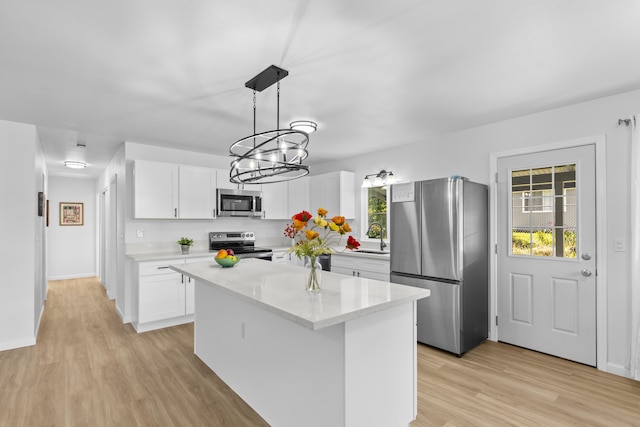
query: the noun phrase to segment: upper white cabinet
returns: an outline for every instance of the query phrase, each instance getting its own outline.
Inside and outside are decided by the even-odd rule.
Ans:
[[[215,217],[216,190],[216,169],[142,160],[134,160],[134,217],[160,219],[171,218],[194,219],[211,219]]]
[[[354,172],[342,171],[318,175],[310,177],[310,205],[314,212],[310,212],[315,216],[315,210],[321,207],[329,211],[329,217],[340,215],[350,219],[355,218],[355,177]]]
[[[216,169],[217,177],[217,188],[226,189],[237,189],[238,185],[230,182],[229,179],[229,171],[227,168],[226,170],[220,169]]]
[[[179,165],[179,205],[178,212],[179,218],[188,219],[193,219],[214,218],[216,206],[216,170],[211,168]]]
[[[134,218],[177,218],[178,198],[178,182],[179,166],[175,164],[137,160],[134,163]]]
[[[287,208],[288,214],[287,219],[303,210],[308,210],[313,208],[310,205],[310,177],[303,177],[293,180],[287,182],[288,194]]]
[[[280,182],[276,183],[266,184],[262,185],[262,191],[263,195],[262,202],[262,207],[264,215],[263,219],[289,219],[295,212],[289,213],[288,206],[288,197],[289,191],[287,182]]]
[[[230,182],[229,169],[216,169],[217,179],[217,188],[226,189],[244,189],[254,191],[262,191],[262,185],[258,184],[236,184]]]

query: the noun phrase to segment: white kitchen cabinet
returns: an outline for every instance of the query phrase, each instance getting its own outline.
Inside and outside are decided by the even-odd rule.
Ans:
[[[215,218],[215,203],[216,169],[142,160],[134,160],[134,218],[166,219],[211,219]]]
[[[288,182],[279,182],[262,185],[262,190],[263,196],[262,200],[263,218],[266,219],[289,219],[295,212],[289,214],[288,205]]]
[[[355,219],[355,176],[353,172],[343,171],[339,171],[310,177],[310,204],[314,212],[310,212],[314,215],[316,210],[321,207],[329,211],[328,217],[332,217],[338,215],[351,219]]]
[[[215,218],[216,201],[216,170],[211,168],[181,165],[179,167],[179,198],[178,217],[182,219],[211,219]]]
[[[317,209],[310,206],[310,177],[304,177],[293,180],[287,182],[288,192],[287,210],[288,214],[287,219],[290,219],[294,215],[304,210]]]
[[[179,166],[175,164],[147,161],[141,160],[134,160],[134,218],[177,218],[178,200],[178,184]]]
[[[229,175],[230,169],[216,169],[217,181],[217,188],[226,189],[244,189],[254,191],[262,191],[262,184],[239,184],[231,183]]]
[[[281,264],[288,264],[289,262],[289,256],[290,254],[285,251],[275,250],[273,253],[272,258],[272,262],[273,262]]]
[[[229,169],[216,169],[217,179],[217,188],[226,189],[237,189],[239,185],[229,182]]]
[[[161,262],[140,263],[139,270],[138,303],[138,325],[185,315],[185,277],[181,274],[169,269],[168,265],[175,264],[182,264],[183,260],[179,259],[177,260],[168,260]]]
[[[194,309],[195,305],[194,292],[195,285],[192,279],[169,268],[170,265],[182,265],[188,263],[208,261],[213,261],[213,256],[207,257],[183,258],[154,261],[145,261],[137,262],[137,315],[133,325],[137,332],[142,332],[192,322],[194,318]]]
[[[387,281],[390,279],[390,261],[387,259],[377,259],[361,257],[350,255],[333,254],[331,257],[331,271],[342,274],[365,278]]]

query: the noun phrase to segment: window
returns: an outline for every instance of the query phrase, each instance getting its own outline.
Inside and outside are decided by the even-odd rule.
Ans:
[[[371,239],[380,239],[381,233],[384,240],[388,240],[388,218],[387,205],[388,187],[369,187],[363,189],[363,197],[367,200],[363,205],[366,209],[364,225],[361,237],[362,240]],[[376,226],[372,227],[368,237],[366,233],[372,223],[377,223],[382,225],[382,230]]]
[[[533,169],[511,171],[512,207],[511,215],[512,241],[511,255],[517,255],[576,259],[577,231],[577,221],[576,164],[568,164],[542,167]]]
[[[553,192],[550,190],[543,190],[525,191],[521,192],[522,213],[537,212],[553,212]]]

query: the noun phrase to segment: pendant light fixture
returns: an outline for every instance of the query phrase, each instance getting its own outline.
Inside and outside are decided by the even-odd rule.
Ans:
[[[309,141],[308,132],[296,128],[280,129],[279,118],[280,81],[288,75],[288,71],[273,65],[245,83],[245,87],[253,90],[253,134],[237,141],[230,146],[230,155],[235,158],[230,165],[230,182],[238,184],[265,184],[286,181],[302,177],[309,173],[309,167],[302,163],[308,156],[307,146]],[[274,84],[277,83],[277,117],[276,130],[256,133],[256,92],[260,92]]]

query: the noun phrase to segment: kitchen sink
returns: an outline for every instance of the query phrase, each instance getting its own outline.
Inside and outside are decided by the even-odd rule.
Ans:
[[[354,252],[372,254],[382,254],[380,255],[389,254],[391,253],[388,251],[375,250],[361,249],[356,249],[358,250],[354,250]]]

